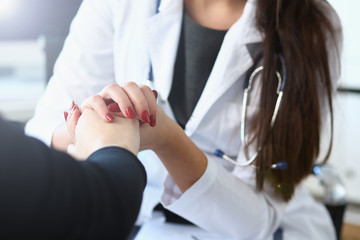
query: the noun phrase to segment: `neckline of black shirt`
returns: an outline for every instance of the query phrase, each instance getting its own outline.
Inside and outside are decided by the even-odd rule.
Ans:
[[[173,81],[169,97],[169,101],[173,111],[176,120],[183,129],[191,116],[200,98],[204,88],[210,75],[223,41],[225,35],[227,31],[225,30],[216,30],[205,27],[193,21],[187,13],[184,6],[184,11],[181,31],[177,55],[174,68]]]

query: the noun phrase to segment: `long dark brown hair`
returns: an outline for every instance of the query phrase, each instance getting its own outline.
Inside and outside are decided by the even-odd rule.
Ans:
[[[341,29],[336,13],[325,0],[292,0],[288,1],[274,0],[258,0],[256,16],[257,28],[264,34],[263,47],[263,61],[264,69],[261,81],[260,110],[257,114],[250,130],[254,139],[250,143],[262,148],[256,161],[257,171],[256,170],[257,189],[262,191],[265,183],[271,184],[285,201],[290,200],[294,192],[295,186],[311,172],[320,151],[320,137],[322,125],[322,115],[323,103],[327,103],[327,112],[331,119],[331,141],[332,143],[333,115],[333,108],[332,99],[334,92],[334,86],[331,73],[333,68],[339,68],[339,64],[333,66],[332,58],[339,58]],[[269,127],[277,96],[276,92],[277,80],[275,71],[282,67],[276,52],[282,52],[287,68],[287,80],[279,113],[273,128]],[[267,166],[280,161],[285,161],[289,164],[287,170],[272,170]],[[328,158],[331,146],[324,160]]]

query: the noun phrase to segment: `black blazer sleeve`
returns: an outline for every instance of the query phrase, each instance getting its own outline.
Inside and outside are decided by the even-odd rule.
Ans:
[[[146,176],[144,168],[135,155],[124,149],[116,147],[103,148],[92,154],[87,161],[80,162],[73,159],[67,154],[50,149],[38,140],[24,136],[23,130],[18,128],[0,119],[0,239],[126,239],[137,217],[142,199],[142,194],[146,184]]]

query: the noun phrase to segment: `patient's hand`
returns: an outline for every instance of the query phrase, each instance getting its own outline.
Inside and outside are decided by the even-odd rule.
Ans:
[[[66,128],[72,143],[75,143],[75,131],[76,125],[81,114],[80,110],[77,104],[73,103],[75,102],[73,100],[71,108],[70,107],[69,111],[64,113],[66,124]]]
[[[85,159],[98,149],[109,146],[115,146],[122,147],[137,155],[139,148],[140,141],[139,126],[139,122],[138,120],[115,116],[113,121],[110,123],[106,122],[93,110],[85,109],[78,120],[75,133],[75,147],[72,155],[79,159]]]

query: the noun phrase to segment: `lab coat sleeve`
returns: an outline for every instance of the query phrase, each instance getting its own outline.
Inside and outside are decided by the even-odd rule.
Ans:
[[[63,49],[54,67],[54,74],[50,80],[44,94],[40,99],[36,108],[34,117],[26,124],[26,134],[40,139],[50,146],[53,133],[55,129],[60,123],[64,121],[63,112],[70,108],[72,99],[79,105],[86,98],[99,92],[105,86],[114,82],[113,41],[112,6],[112,0],[84,0],[78,12],[71,25],[69,34],[65,41]]]
[[[237,239],[265,239],[272,235],[278,227],[283,213],[287,205],[284,201],[280,200],[271,190],[268,186],[261,192],[256,191],[254,186],[245,182],[227,171],[212,159],[208,157],[208,166],[202,177],[190,188],[182,194],[169,175],[166,181],[164,192],[162,198],[162,203],[166,208],[187,219],[200,227],[212,232],[225,236]]]

